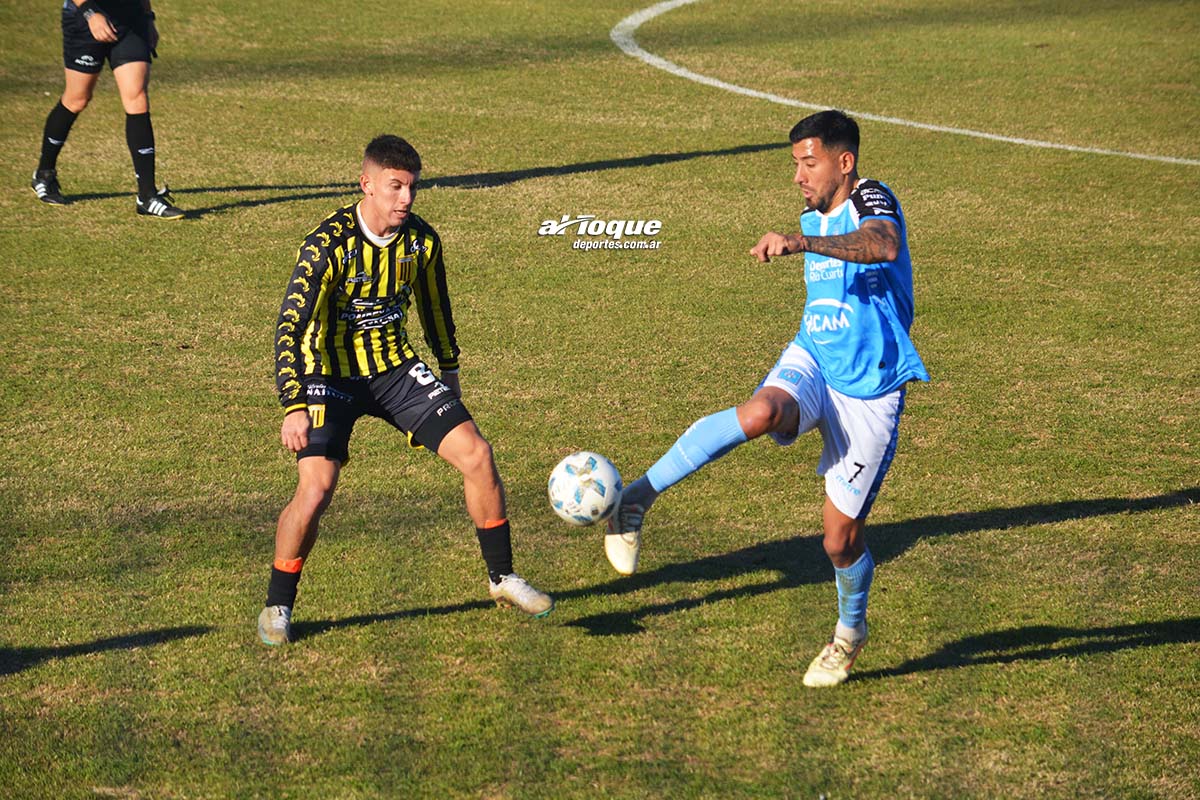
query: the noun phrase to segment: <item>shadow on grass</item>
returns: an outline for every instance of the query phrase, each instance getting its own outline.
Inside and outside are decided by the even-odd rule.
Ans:
[[[716,581],[760,572],[777,574],[777,579],[758,584],[720,590],[696,597],[645,606],[630,611],[588,615],[565,624],[585,629],[590,635],[626,635],[642,632],[641,621],[729,599],[758,596],[782,589],[832,580],[832,571],[821,543],[822,535],[816,534],[757,544],[731,552],[666,566],[583,589],[557,595],[559,600],[598,594],[623,594],[662,584]],[[1175,492],[1146,498],[1101,498],[923,517],[907,521],[868,526],[867,533],[874,559],[878,564],[898,557],[921,539],[981,531],[1045,524],[1117,514],[1146,512],[1200,503],[1200,486]]]
[[[51,647],[34,647],[0,648],[0,675],[14,674],[44,661],[115,650],[129,650],[162,644],[175,640],[200,636],[213,630],[212,626],[184,626],[172,628],[166,628],[105,638],[86,643]]]
[[[337,629],[366,625],[400,619],[463,613],[494,608],[495,603],[487,601],[475,601],[453,605],[399,610],[376,614],[365,614],[333,620],[297,621],[290,627],[293,641],[320,634]]]
[[[419,181],[420,189],[444,188],[476,189],[497,187],[536,178],[652,166],[708,157],[721,157],[791,147],[786,141],[735,146],[727,148],[676,153],[658,153],[624,158],[597,160],[572,164],[535,167],[517,170],[467,174],[436,177]],[[282,192],[286,194],[268,198],[245,199],[187,210],[188,216],[193,218],[240,208],[249,208],[310,199],[352,197],[360,191],[357,182],[318,184],[269,185],[263,184],[171,189],[173,195],[256,192]],[[78,194],[69,198],[72,203],[131,196],[127,192]]]
[[[854,673],[855,681],[885,678],[968,666],[1046,660],[1063,657],[1104,653],[1158,645],[1195,643],[1200,642],[1200,616],[1155,622],[1093,628],[1073,628],[1053,626],[1028,626],[967,637],[944,645],[935,652],[890,668]]]

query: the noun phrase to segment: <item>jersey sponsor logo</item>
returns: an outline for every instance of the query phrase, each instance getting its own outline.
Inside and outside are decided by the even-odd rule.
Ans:
[[[406,240],[405,247],[405,253],[411,258],[402,259],[402,261],[412,261],[411,256],[418,254],[427,254],[430,248],[429,245],[425,244],[423,240]]]
[[[322,383],[310,383],[305,387],[307,399],[311,404],[313,400],[323,400],[332,398],[344,402],[349,403],[353,401],[353,396]]]
[[[355,247],[347,251],[341,260],[341,264],[344,266],[357,257],[359,251],[357,247]]]
[[[817,282],[829,280],[841,280],[844,276],[845,262],[838,259],[831,258],[820,260],[813,259],[808,265],[807,282]]]
[[[891,195],[880,188],[869,186],[858,189],[864,205],[876,213],[895,213],[895,203]]]
[[[351,330],[362,330],[377,329],[396,322],[403,323],[406,318],[406,313],[401,302],[393,298],[388,298],[382,301],[359,299],[352,299],[347,307],[341,310],[338,316],[340,320],[347,323]]]
[[[854,313],[853,307],[847,304],[831,298],[819,298],[809,302],[803,317],[803,323],[806,334],[817,344],[827,344],[833,342],[832,338],[816,338],[820,335],[831,333],[835,334],[850,327],[849,315]],[[813,311],[808,309],[815,309],[830,308],[831,312]]]

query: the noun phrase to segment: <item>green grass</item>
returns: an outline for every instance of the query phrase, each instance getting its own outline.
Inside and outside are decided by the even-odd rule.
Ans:
[[[41,125],[61,86],[56,10],[0,5],[2,267],[0,547],[0,795],[16,797],[554,797],[1200,797],[1200,512],[1200,227],[1194,205],[1200,167],[1039,150],[864,121],[863,171],[897,190],[909,219],[917,282],[915,338],[935,381],[910,389],[898,457],[873,513],[869,536],[879,565],[871,605],[872,637],[851,683],[836,691],[805,691],[799,679],[835,618],[832,572],[820,548],[815,436],[786,449],[754,442],[667,494],[652,512],[640,575],[619,580],[605,562],[598,533],[559,524],[544,499],[544,477],[565,452],[594,448],[635,478],[697,417],[745,398],[795,330],[804,287],[792,261],[757,266],[745,253],[764,230],[793,227],[801,204],[783,142],[799,111],[681,81],[620,54],[607,32],[639,3],[435,2],[389,11],[343,4],[162,3],[156,3],[163,40],[151,90],[161,173],[199,218],[170,226],[135,218],[120,109],[108,74],[59,161],[70,208],[41,207],[26,188]],[[558,609],[542,622],[492,608],[456,473],[427,454],[409,452],[383,422],[364,421],[301,587],[294,646],[265,649],[252,628],[265,591],[276,515],[294,487],[294,466],[279,444],[270,337],[295,248],[309,228],[353,193],[358,153],[380,131],[398,131],[419,146],[426,166],[418,209],[443,235],[460,336],[466,399],[494,447],[508,490],[520,571],[558,596]],[[780,4],[710,0],[656,17],[637,33],[641,45],[692,70],[765,92],[924,122],[1078,145],[1198,159],[1198,3],[926,2]],[[660,251],[578,253],[567,238],[535,236],[541,220],[576,214],[664,220]]]

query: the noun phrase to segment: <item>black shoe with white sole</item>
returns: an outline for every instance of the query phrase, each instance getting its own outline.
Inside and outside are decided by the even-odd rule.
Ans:
[[[137,214],[167,220],[174,220],[183,219],[187,213],[175,206],[168,188],[165,187],[147,199],[139,197],[137,201]]]
[[[47,204],[59,206],[66,205],[68,201],[61,193],[55,169],[34,171],[31,187],[41,201]]]

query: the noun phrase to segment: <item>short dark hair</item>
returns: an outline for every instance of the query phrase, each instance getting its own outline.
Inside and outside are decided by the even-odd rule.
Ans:
[[[827,110],[815,113],[799,121],[790,131],[789,140],[794,144],[806,138],[818,138],[826,148],[835,147],[846,150],[857,155],[860,142],[859,128],[855,120],[839,110]]]
[[[404,139],[395,135],[386,134],[375,137],[367,146],[364,155],[364,160],[388,169],[398,169],[416,173],[420,172],[422,167],[420,157],[416,150]]]

